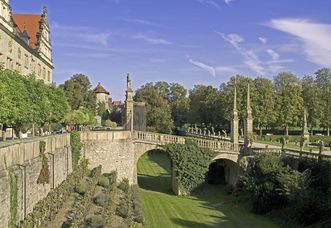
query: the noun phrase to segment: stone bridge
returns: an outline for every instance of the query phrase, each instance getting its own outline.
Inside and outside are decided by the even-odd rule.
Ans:
[[[89,159],[91,168],[102,164],[103,172],[110,172],[117,169],[119,178],[128,178],[130,183],[137,184],[137,163],[140,157],[145,153],[160,147],[160,145],[173,144],[185,144],[185,137],[157,133],[137,131],[87,131],[81,133],[81,139],[83,143],[83,153],[86,158]],[[331,156],[314,153],[306,151],[301,151],[290,149],[285,149],[249,148],[245,150],[242,144],[236,144],[226,141],[217,139],[213,140],[209,140],[200,138],[193,138],[200,147],[209,148],[217,153],[212,162],[216,162],[220,165],[224,167],[225,173],[225,181],[230,184],[235,184],[240,174],[239,162],[242,157],[265,152],[280,154],[280,153],[295,157],[300,157],[321,158],[331,161]]]
[[[174,143],[179,144],[185,144],[185,137],[164,134],[136,131],[88,131],[81,133],[81,139],[84,145],[83,148],[83,153],[86,158],[89,159],[91,168],[101,165],[103,168],[103,172],[110,172],[113,170],[117,170],[119,178],[128,178],[130,183],[134,184],[137,183],[137,162],[142,155],[147,152],[158,148],[162,145],[170,144]],[[240,145],[226,141],[214,140],[208,140],[196,138],[194,139],[199,146],[210,149],[216,152],[216,156],[212,159],[216,162],[220,162],[225,168],[225,178],[227,182],[233,184],[236,182],[239,175],[239,170],[238,161],[240,158]]]

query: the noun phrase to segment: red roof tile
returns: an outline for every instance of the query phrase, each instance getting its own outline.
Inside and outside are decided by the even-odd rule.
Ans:
[[[20,32],[24,32],[22,31],[26,30],[30,38],[30,40],[29,44],[32,48],[36,48],[37,42],[37,34],[40,30],[39,27],[39,23],[42,17],[41,15],[35,14],[12,14],[14,22],[17,25],[19,33]]]

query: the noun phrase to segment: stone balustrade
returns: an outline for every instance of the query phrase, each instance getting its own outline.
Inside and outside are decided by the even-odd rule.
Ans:
[[[251,151],[254,154],[265,153],[282,154],[293,157],[304,157],[318,159],[319,157],[323,160],[331,161],[331,155],[324,154],[320,154],[316,152],[304,151],[300,151],[286,148],[283,150],[280,148],[252,148]]]
[[[165,144],[169,144],[173,143],[178,144],[185,144],[185,138],[183,137],[171,135],[155,133],[148,132],[134,131],[134,135],[133,135],[135,140],[139,140],[143,141],[152,142],[163,145]]]
[[[185,137],[170,135],[156,133],[146,132],[135,131],[133,136],[135,140],[139,140],[144,141],[156,143],[161,145],[174,143],[177,144],[185,144]],[[198,138],[193,139],[195,140],[200,147],[208,148],[212,150],[219,151],[229,151],[234,153],[238,153],[239,151],[239,145],[236,145],[230,142],[217,140],[209,140]]]

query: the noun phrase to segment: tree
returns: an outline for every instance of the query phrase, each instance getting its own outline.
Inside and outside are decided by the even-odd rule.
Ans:
[[[81,108],[77,110],[74,110],[66,115],[65,118],[65,122],[68,124],[72,124],[76,126],[76,127],[83,126],[94,125],[96,122],[94,115],[89,109],[85,108]]]
[[[189,108],[189,99],[187,96],[187,90],[181,85],[177,83],[170,83],[169,93],[167,97],[168,100],[170,105],[172,118],[175,124],[175,126],[180,127],[186,123],[188,122]]]
[[[217,99],[218,94],[217,89],[211,86],[199,85],[195,85],[193,90],[190,91],[190,96],[189,94],[190,102],[190,111],[191,123],[199,123],[200,125],[205,124],[210,125],[214,125],[215,123],[215,116],[211,113],[215,113],[217,111],[216,108],[215,103]]]
[[[299,78],[291,73],[287,72],[283,72],[278,74],[274,79],[275,86],[276,90],[277,108],[276,108],[278,115],[277,120],[278,118],[278,124],[285,128],[285,134],[288,135],[288,126],[290,125],[295,126],[299,125],[301,119],[300,116],[302,116],[302,107],[303,102],[302,97],[302,87]]]
[[[304,107],[307,111],[308,117],[307,119],[308,125],[311,131],[313,130],[313,127],[319,127],[322,121],[323,113],[323,100],[321,92],[318,87],[313,77],[308,75],[302,79],[302,89],[303,105]]]
[[[84,107],[89,109],[90,111],[95,112],[96,108],[96,99],[95,95],[91,89],[91,85],[92,86],[88,77],[82,74],[74,74],[69,80],[65,81],[65,83],[59,86],[64,90],[64,91],[68,101],[72,109],[75,110],[79,109],[80,107]]]
[[[322,127],[323,125],[327,129],[327,133],[328,137],[330,135],[331,115],[331,73],[329,69],[327,68],[324,68],[320,69],[315,73],[316,77],[316,84],[319,89],[322,96],[321,102],[322,101],[323,110]]]
[[[15,72],[7,70],[0,70],[0,92],[2,95],[0,99],[0,122],[3,126],[3,131],[5,131],[7,127],[13,127],[17,134],[20,135],[21,130],[27,126],[37,124],[42,127],[46,123],[56,123],[60,122],[68,111],[69,106],[63,93],[62,90],[53,85],[45,85],[41,80],[37,80],[33,75],[23,76]]]
[[[257,124],[257,125],[260,130],[260,135],[262,135],[262,127],[266,127],[271,125],[276,121],[275,104],[275,89],[273,84],[271,80],[265,78],[259,77],[253,81],[255,89],[255,93],[253,102],[254,104],[252,108],[253,108],[254,116],[254,123]]]
[[[146,102],[147,120],[147,126],[150,130],[163,133],[171,133],[174,126],[173,121],[171,117],[171,113],[170,106],[163,93],[160,93],[155,86],[151,83],[147,83],[135,92],[134,101]]]
[[[106,106],[106,103],[104,102],[99,102],[97,105],[97,114],[99,117],[100,115],[102,119],[105,120],[109,118],[109,112]]]
[[[8,70],[1,70],[0,73],[0,110],[0,121],[3,125],[3,131],[5,131],[7,127],[13,126],[16,129],[20,129],[24,124],[33,122],[34,112],[36,109],[34,106],[35,104],[29,96],[29,92],[25,84],[25,80],[22,76],[15,72]]]

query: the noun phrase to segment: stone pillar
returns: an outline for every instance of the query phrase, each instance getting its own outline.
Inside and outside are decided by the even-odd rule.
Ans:
[[[252,142],[253,138],[253,122],[252,111],[250,103],[250,87],[248,83],[247,90],[247,99],[246,114],[246,118],[244,126],[244,139],[245,147],[249,147]]]
[[[128,72],[127,77],[127,88],[126,92],[125,109],[124,124],[124,128],[127,130],[133,131],[133,109],[134,103],[132,93],[133,95],[133,93],[130,74]]]
[[[309,134],[307,120],[307,112],[305,108],[304,107],[303,114],[303,125],[301,137],[302,137],[303,147],[307,144],[309,143]]]
[[[234,87],[234,94],[233,109],[232,113],[231,128],[231,142],[235,144],[238,144],[239,142],[239,131],[238,133],[239,125],[238,113],[237,106],[237,99],[236,84]]]

